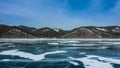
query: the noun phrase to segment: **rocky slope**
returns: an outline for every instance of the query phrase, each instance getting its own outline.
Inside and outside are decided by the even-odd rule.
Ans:
[[[59,38],[67,32],[68,31],[61,30],[63,29],[58,29],[56,28],[52,29],[48,27],[41,28],[37,28],[24,26],[20,25],[22,26],[12,26],[4,25],[0,25],[0,38],[58,38],[59,36]]]
[[[40,28],[36,28],[24,26],[20,25],[22,26],[12,26],[4,25],[0,25],[0,38],[120,38],[120,27],[118,26],[108,26],[104,27],[90,26],[75,28],[75,29],[68,31],[56,28],[52,28],[54,29],[48,27]]]
[[[120,38],[120,27],[118,26],[112,26],[100,27],[92,26],[88,26],[86,27],[82,27],[74,29],[69,33],[62,36],[62,38]]]

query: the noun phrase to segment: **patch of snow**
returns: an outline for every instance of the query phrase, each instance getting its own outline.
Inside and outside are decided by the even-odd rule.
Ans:
[[[3,61],[10,61],[10,59],[2,59],[4,60],[0,60]]]
[[[46,32],[51,30],[48,28],[44,29],[43,32]]]
[[[85,28],[79,28],[82,29],[84,31],[89,31],[87,32],[93,33],[93,31],[89,29]]]
[[[70,63],[76,66],[79,65],[77,62],[71,62],[73,61],[69,62]]]
[[[29,53],[24,52],[16,50],[9,50],[1,52],[0,51],[0,55],[8,55],[17,56],[25,58],[31,59],[35,61],[37,61],[45,59],[45,55],[51,54],[62,53],[66,53],[66,51],[59,51],[47,52],[42,54],[36,55]]]
[[[58,45],[60,43],[47,43],[50,45]]]
[[[103,63],[96,60],[94,60],[86,58],[78,58],[68,57],[73,60],[82,61],[85,66],[85,68],[113,68],[112,65],[111,65],[108,63]]]
[[[73,46],[98,46],[95,44],[91,44],[88,43],[84,44],[70,44]]]
[[[15,42],[20,42],[25,43],[29,42],[30,43],[34,43],[44,41],[48,40],[46,41],[50,40],[51,42],[52,40],[55,41],[53,40],[59,41],[59,42],[64,44],[65,43],[70,43],[74,44],[79,43],[82,41],[89,41],[89,42],[93,41],[96,42],[94,41],[99,42],[101,43],[102,41],[103,43],[106,42],[120,42],[120,39],[106,39],[108,38],[104,39],[106,38],[102,39],[92,39],[88,38],[84,39],[83,38],[79,39],[74,38],[70,39],[65,39],[51,38],[35,38],[31,39],[25,38],[18,39],[20,38],[2,38],[1,37],[0,42],[7,42],[5,43],[9,42],[7,43],[12,42],[10,43]]]
[[[80,41],[76,41],[70,40],[72,41],[66,41],[69,43],[78,43]]]
[[[111,63],[113,63],[120,64],[120,60],[109,58],[103,57],[92,55],[86,55],[88,56],[83,58],[79,58],[67,57],[71,59],[71,60],[75,60],[83,62],[83,63],[85,66],[85,68],[114,68]],[[105,62],[104,63],[104,61],[105,61]]]
[[[84,52],[80,52],[80,54],[87,54]]]
[[[120,30],[116,29],[111,30],[114,32],[120,32]]]
[[[103,28],[95,28],[102,31],[107,31]]]
[[[115,27],[115,29],[119,30],[119,27]]]
[[[60,41],[60,43],[70,43],[68,44],[73,43],[71,44],[75,43],[79,43],[79,41],[77,40],[62,40],[64,41]]]
[[[61,31],[59,30],[61,29],[54,28],[53,30],[57,32]]]
[[[97,56],[93,55],[89,55],[88,58],[97,58],[102,61],[105,61],[109,63],[113,63],[120,64],[120,60],[109,58]]]
[[[120,44],[120,42],[100,42],[98,43],[109,44],[114,44],[115,45]]]

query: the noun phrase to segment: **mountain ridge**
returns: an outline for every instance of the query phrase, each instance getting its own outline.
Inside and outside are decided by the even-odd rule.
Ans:
[[[11,26],[0,24],[0,38],[120,38],[120,26],[102,26],[104,27],[100,26],[101,27],[97,26],[83,26],[76,28],[75,28],[71,30],[65,30],[57,28],[51,28],[47,27],[39,28],[30,27],[21,25],[19,26]]]

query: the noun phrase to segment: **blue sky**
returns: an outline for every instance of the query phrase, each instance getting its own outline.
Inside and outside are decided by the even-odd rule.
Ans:
[[[41,28],[42,27],[60,28],[65,29],[70,29],[82,26],[103,26],[120,25],[120,0],[0,0],[0,24],[17,25],[23,25],[35,27]]]

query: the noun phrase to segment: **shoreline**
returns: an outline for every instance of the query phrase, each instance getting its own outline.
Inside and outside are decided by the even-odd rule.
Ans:
[[[120,38],[0,38],[0,40],[120,40]]]

